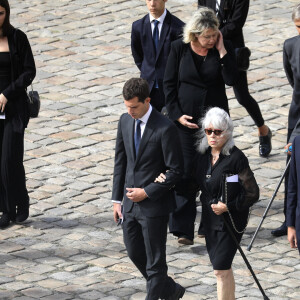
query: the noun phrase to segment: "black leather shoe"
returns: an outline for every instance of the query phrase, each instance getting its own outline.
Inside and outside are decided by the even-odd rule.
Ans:
[[[185,292],[185,288],[180,285],[176,283],[176,285],[175,290],[173,294],[166,298],[164,299],[167,300],[178,300],[182,298]]]
[[[18,210],[16,216],[16,220],[15,218],[16,223],[20,223],[25,221],[29,216],[29,207],[28,209]]]
[[[3,213],[0,219],[0,228],[3,229],[9,226],[10,222],[10,218],[8,213]]]
[[[287,229],[286,222],[284,222],[281,226],[276,229],[272,231],[271,232],[272,235],[276,237],[278,237],[282,236],[287,235]]]
[[[265,136],[259,136],[259,155],[262,157],[267,157],[270,153],[272,149],[271,139],[272,137],[272,133],[270,129],[269,128],[268,134]]]

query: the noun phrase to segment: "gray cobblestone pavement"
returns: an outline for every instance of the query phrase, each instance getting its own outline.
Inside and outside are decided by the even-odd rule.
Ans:
[[[144,0],[63,0],[54,2],[49,0],[11,0],[13,24],[27,32],[34,51],[38,71],[34,86],[42,95],[42,106],[40,117],[31,121],[25,135],[25,165],[31,201],[30,218],[22,225],[14,225],[0,232],[0,299],[61,299],[95,299],[110,300],[125,299],[138,300],[145,298],[145,282],[126,255],[122,239],[121,229],[114,225],[110,200],[115,137],[118,118],[124,110],[121,95],[121,89],[125,80],[138,75],[130,50],[130,38],[131,22],[147,13]],[[283,149],[286,138],[287,117],[292,91],[286,80],[282,65],[282,46],[285,39],[297,34],[290,19],[292,7],[299,1],[295,0],[252,0],[245,32],[246,44],[252,51],[249,79],[251,93],[259,103],[267,124],[273,131],[273,154],[267,159],[259,158],[257,132],[250,117],[234,98],[232,90],[228,89],[231,115],[234,119],[236,144],[244,150],[249,159],[261,189],[261,201],[254,206],[248,228],[242,241],[242,246],[267,294],[272,300],[300,299],[299,272],[300,268],[298,251],[291,250],[285,237],[273,239],[270,232],[282,223],[283,194],[281,189],[250,253],[246,249],[284,168],[285,160]],[[169,234],[167,246],[169,274],[188,289],[183,299],[216,299],[216,284],[203,239],[196,238],[194,246],[179,246],[176,240]],[[254,300],[262,298],[240,255],[236,254],[233,266],[236,282],[236,298]],[[196,0],[175,1],[169,0],[166,7],[185,22],[196,8]]]

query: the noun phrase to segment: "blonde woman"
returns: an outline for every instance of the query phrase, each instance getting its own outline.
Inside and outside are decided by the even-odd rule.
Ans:
[[[228,112],[228,101],[225,90],[225,84],[231,86],[234,84],[237,78],[237,70],[233,48],[223,40],[222,34],[218,29],[219,23],[214,11],[205,7],[201,7],[193,16],[184,28],[184,33],[183,40],[173,41],[165,72],[164,83],[164,88],[166,100],[166,106],[170,119],[174,121],[178,128],[184,157],[184,174],[183,178],[176,188],[175,195],[176,199],[177,209],[170,217],[170,230],[174,235],[178,237],[178,243],[192,245],[193,244],[194,234],[194,224],[196,213],[195,194],[187,192],[186,187],[190,179],[190,173],[192,161],[196,153],[195,144],[196,140],[194,135],[198,128],[198,119],[202,117],[207,107],[219,107]]]

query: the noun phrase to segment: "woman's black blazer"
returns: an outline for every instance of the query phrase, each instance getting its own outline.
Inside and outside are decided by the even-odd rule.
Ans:
[[[11,62],[11,83],[2,93],[8,100],[5,110],[6,118],[12,120],[14,132],[22,132],[26,128],[29,120],[29,114],[27,104],[26,88],[31,84],[36,74],[35,63],[30,45],[26,35],[23,31],[13,28],[8,35],[8,40]]]
[[[170,118],[174,121],[185,114],[193,117],[192,122],[197,123],[199,118],[203,116],[207,108],[216,106],[221,108],[228,112],[228,101],[225,90],[225,84],[232,86],[236,82],[237,76],[237,69],[234,51],[230,43],[224,42],[227,53],[221,60],[217,48],[210,49],[199,71],[194,62],[192,51],[189,44],[185,44],[180,39],[172,43],[165,72],[164,81],[164,89],[166,100],[166,107]]]

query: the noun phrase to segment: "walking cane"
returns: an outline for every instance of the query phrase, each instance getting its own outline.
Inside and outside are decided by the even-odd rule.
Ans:
[[[235,243],[239,251],[245,262],[255,281],[263,296],[263,299],[265,300],[269,300],[259,282],[253,270],[240,245],[228,223],[225,218],[223,214],[221,216],[226,227],[228,231]]]
[[[251,251],[252,245],[261,227],[264,220],[265,219],[272,204],[274,199],[275,199],[277,193],[284,178],[290,164],[290,158],[287,163],[286,167],[279,181],[271,199],[262,217],[262,219],[255,232],[250,243],[247,248],[248,251]]]

